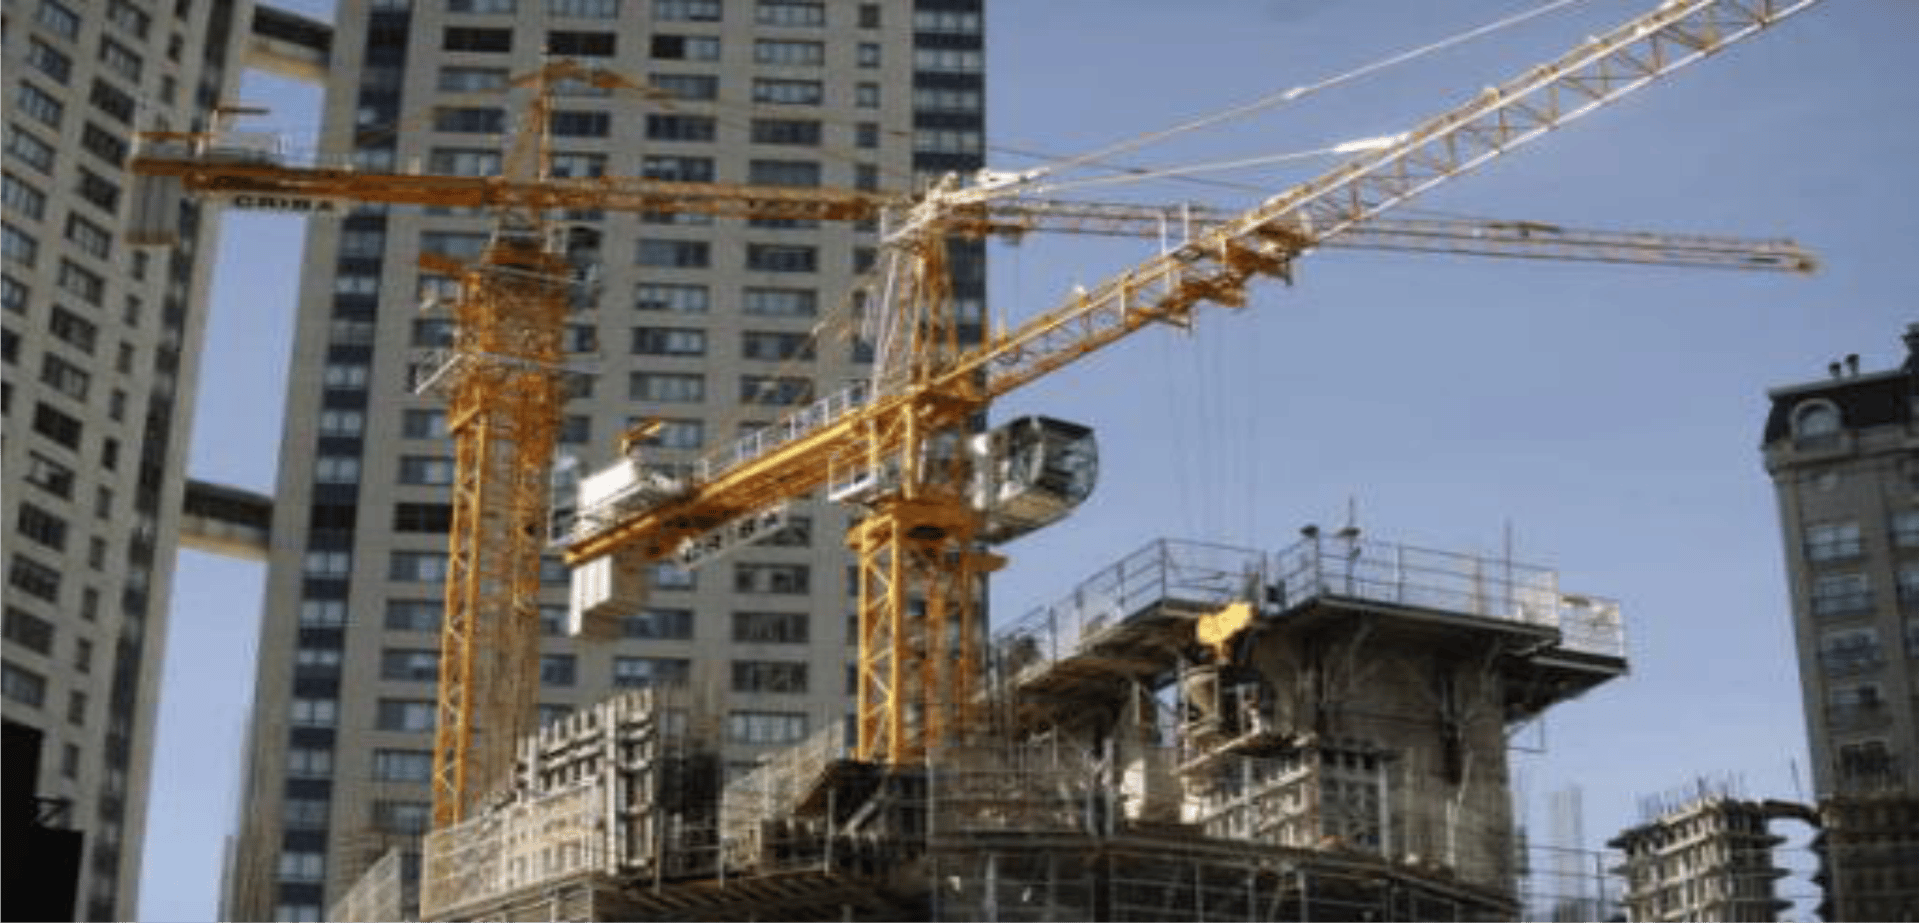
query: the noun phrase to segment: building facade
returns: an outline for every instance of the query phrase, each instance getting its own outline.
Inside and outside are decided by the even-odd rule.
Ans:
[[[1897,369],[1862,373],[1856,355],[1831,364],[1827,379],[1773,389],[1763,448],[1779,504],[1813,774],[1822,828],[1815,844],[1825,898],[1819,910],[1825,919],[1915,919],[1920,910],[1919,819],[1916,815],[1916,658],[1920,653],[1920,577],[1916,576],[1919,518],[1916,514],[1916,326],[1909,325],[1904,337],[1906,357]]]
[[[171,578],[179,537],[186,454],[215,233],[213,212],[188,205],[177,214],[178,248],[136,249],[123,239],[134,197],[126,164],[139,130],[203,131],[215,107],[231,98],[251,4],[243,0],[8,0],[3,6],[5,70],[4,250],[0,277],[3,440],[0,464],[9,474],[0,505],[6,536],[3,681],[6,715],[43,734],[39,795],[66,802],[68,820],[85,841],[73,911],[79,919],[130,919],[135,912]]]
[[[1904,364],[1888,371],[1862,373],[1856,356],[1831,365],[1829,378],[1772,389],[1763,447],[1766,467],[1775,482],[1792,604],[1815,791],[1822,796],[1914,788],[1916,646],[1920,641],[1915,611],[1917,530],[1915,480],[1915,331],[1908,328]]]
[[[419,268],[421,253],[472,257],[494,226],[488,214],[363,206],[311,225],[291,364],[242,821],[229,869],[225,913],[229,919],[316,919],[389,847],[409,843],[425,829],[452,459],[441,402],[412,394],[409,379],[422,352],[446,343],[448,280]],[[984,92],[981,0],[346,0],[338,5],[321,129],[322,149],[367,168],[492,176],[527,97],[508,80],[562,56],[602,68],[660,93],[563,86],[551,124],[555,173],[906,191],[935,175],[981,166]],[[874,227],[584,210],[559,216],[580,274],[569,334],[576,377],[561,432],[562,467],[596,468],[615,458],[620,435],[644,419],[662,420],[649,459],[686,464],[863,375],[867,353],[851,333],[849,288],[874,259]],[[690,572],[656,567],[648,607],[625,618],[612,641],[563,638],[567,575],[556,558],[547,561],[541,697],[543,719],[592,703],[621,688],[676,682],[696,691],[686,720],[712,723],[730,772],[843,716],[849,707],[850,599],[843,510],[803,505],[783,533]],[[981,247],[959,247],[954,259],[956,300],[977,331],[985,290]]]
[[[1768,824],[1778,818],[1814,823],[1812,811],[1796,803],[1747,801],[1713,794],[1684,803],[1643,824],[1622,832],[1607,845],[1623,852],[1623,864],[1614,870],[1626,880],[1623,898],[1629,921],[1773,921],[1792,904],[1778,894],[1776,882],[1788,873],[1777,864],[1774,851],[1786,838],[1771,832]]]

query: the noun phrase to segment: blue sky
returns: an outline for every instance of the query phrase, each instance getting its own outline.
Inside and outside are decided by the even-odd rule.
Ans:
[[[1548,794],[1579,785],[1589,846],[1639,819],[1638,799],[1704,776],[1739,775],[1750,795],[1794,797],[1808,774],[1777,517],[1757,447],[1769,387],[1822,377],[1827,361],[1856,352],[1870,370],[1899,361],[1898,332],[1915,317],[1916,5],[1906,0],[1833,0],[1432,193],[1416,213],[1532,219],[1574,226],[1795,238],[1820,256],[1814,277],[1338,251],[1303,258],[1294,286],[1260,285],[1244,311],[1205,314],[1192,335],[1150,330],[1002,401],[997,417],[1041,412],[1094,425],[1102,444],[1102,485],[1076,517],[1007,547],[1012,563],[994,584],[994,611],[1011,618],[1155,536],[1280,548],[1307,522],[1343,524],[1350,501],[1372,537],[1496,555],[1510,532],[1518,559],[1559,568],[1563,588],[1622,601],[1634,672],[1551,714],[1543,752],[1514,758],[1541,837]],[[1326,77],[1542,4],[1521,2],[1235,0],[1182,4],[1133,0],[1000,1],[989,12],[990,160],[1007,169],[1032,165],[1020,152],[1071,155]],[[222,838],[230,830],[262,575],[255,568],[184,553],[175,599],[141,913],[144,919],[212,919]],[[301,231],[297,218],[230,216],[194,433],[194,476],[271,489]],[[1126,155],[1127,163],[1166,166],[1307,150],[1402,129],[1651,5],[1594,0],[1219,131]],[[1042,241],[994,249],[991,311],[1018,319],[1151,254],[1151,242]],[[1089,189],[1089,198],[1247,206],[1263,193],[1188,182]],[[1321,159],[1223,177],[1272,193],[1332,165]],[[246,98],[274,106],[281,126],[300,130],[303,94],[260,80]]]

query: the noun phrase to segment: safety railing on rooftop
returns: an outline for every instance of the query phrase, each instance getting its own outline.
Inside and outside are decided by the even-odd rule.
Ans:
[[[1286,611],[1318,597],[1350,599],[1557,629],[1560,648],[1579,653],[1624,658],[1624,628],[1616,601],[1560,592],[1556,570],[1507,560],[1336,536],[1313,536],[1273,555],[1231,546],[1158,539],[1091,576],[1060,601],[1030,611],[996,633],[994,648],[1000,673],[1008,679],[1038,665],[1070,657],[1096,643],[1100,634],[1150,608],[1169,604],[1209,610],[1239,599],[1258,600],[1269,612]]]

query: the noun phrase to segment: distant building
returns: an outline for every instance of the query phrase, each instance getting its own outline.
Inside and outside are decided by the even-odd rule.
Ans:
[[[1906,358],[1898,369],[1862,373],[1855,355],[1829,365],[1829,378],[1772,389],[1763,445],[1765,464],[1775,484],[1779,504],[1815,790],[1820,799],[1823,833],[1817,843],[1827,900],[1821,912],[1829,919],[1916,919],[1916,863],[1916,656],[1920,649],[1916,548],[1920,548],[1920,518],[1916,512],[1916,346],[1920,333],[1912,324],[1905,333]]]
[[[1779,896],[1775,883],[1788,872],[1775,864],[1773,850],[1786,839],[1768,831],[1772,819],[1789,817],[1810,822],[1814,819],[1807,807],[1779,802],[1756,802],[1714,795],[1691,800],[1619,835],[1607,845],[1624,852],[1624,863],[1615,870],[1627,881],[1623,900],[1630,921],[1772,921],[1792,903]]]
[[[130,246],[125,236],[136,196],[127,166],[137,131],[203,131],[238,83],[252,3],[244,0],[5,0],[3,221],[0,225],[0,408],[6,438],[0,445],[0,524],[5,524],[4,653],[0,681],[7,719],[39,735],[38,766],[19,768],[10,730],[7,777],[35,769],[32,796],[58,802],[85,845],[69,913],[97,921],[135,917],[172,573],[180,539],[186,460],[216,226],[213,212],[190,206],[165,217],[180,246],[163,252]],[[7,919],[47,919],[34,910],[9,883]],[[8,860],[38,848],[7,835]]]

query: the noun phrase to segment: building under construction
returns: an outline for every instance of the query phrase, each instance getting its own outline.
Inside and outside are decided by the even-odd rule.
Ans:
[[[1506,739],[1513,726],[1626,671],[1621,620],[1612,602],[1561,593],[1554,571],[1500,560],[1363,541],[1351,529],[1331,538],[1314,534],[1281,553],[1157,540],[996,633],[983,723],[931,750],[924,766],[890,768],[851,760],[843,727],[830,727],[722,787],[714,730],[685,692],[658,688],[627,693],[559,721],[523,743],[514,782],[485,812],[425,838],[417,888],[420,919],[1153,919],[1512,919],[1519,911]],[[394,919],[412,913],[409,859],[394,855],[333,908],[333,919]]]

